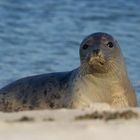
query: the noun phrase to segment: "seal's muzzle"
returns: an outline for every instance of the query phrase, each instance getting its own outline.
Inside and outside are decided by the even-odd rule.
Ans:
[[[100,49],[96,48],[98,49],[94,49],[93,51],[93,55],[94,54],[98,55],[100,51]]]
[[[89,65],[98,65],[99,66],[104,64],[104,62],[105,62],[103,53],[101,49],[97,48],[96,49],[94,48],[92,52],[89,54],[88,55],[88,61]]]

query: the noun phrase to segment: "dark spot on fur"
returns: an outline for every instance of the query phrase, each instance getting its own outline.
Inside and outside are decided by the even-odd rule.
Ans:
[[[29,85],[25,88],[29,89],[31,87]]]
[[[41,86],[45,86],[45,84],[47,83],[43,82],[42,81]]]
[[[64,105],[63,103],[62,108],[67,108],[68,107],[65,103]]]
[[[25,89],[21,89],[20,92],[21,93],[25,93]]]
[[[35,93],[36,91],[34,88],[32,92]]]
[[[60,94],[52,94],[52,98],[55,99],[60,99],[61,98]]]
[[[50,93],[52,89],[51,85],[49,84],[47,87],[47,92]]]
[[[64,73],[60,81],[60,89],[67,88],[69,87],[67,86],[69,86],[67,82],[68,82],[71,75],[73,71],[69,72],[68,71],[65,75]]]
[[[28,93],[27,93],[23,90],[21,90],[25,92],[19,92],[17,95],[17,100],[22,102],[24,104],[28,103],[27,102],[28,97]]]
[[[0,103],[0,110],[4,112],[10,112],[12,109],[12,103],[5,99],[6,98],[1,98]]]
[[[31,106],[36,107],[40,106],[39,105],[39,101],[37,95],[34,95],[31,100]]]
[[[6,92],[4,92],[1,94],[5,95],[8,93]]]
[[[26,98],[24,98],[22,103],[25,104],[27,104],[27,102]]]
[[[65,88],[68,88],[69,86],[69,84],[65,84]]]
[[[23,83],[20,81],[18,81],[17,85],[19,86],[23,86]]]
[[[51,102],[49,105],[51,108],[54,108],[54,103]]]
[[[44,94],[46,97],[47,93],[47,90],[44,90]]]
[[[32,110],[35,108],[33,106],[29,106],[29,109]]]

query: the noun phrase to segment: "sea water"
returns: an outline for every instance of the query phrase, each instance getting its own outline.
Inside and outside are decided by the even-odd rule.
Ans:
[[[45,73],[61,71],[66,71],[71,70],[79,66],[79,46],[84,37],[92,33],[101,31],[102,32],[106,32],[114,36],[118,41],[122,50],[127,66],[129,77],[136,91],[138,101],[140,102],[140,0],[115,0],[117,1],[109,0],[0,0],[0,87],[20,78],[27,76]]]

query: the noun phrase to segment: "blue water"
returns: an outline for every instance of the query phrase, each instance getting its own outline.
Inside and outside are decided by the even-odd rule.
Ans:
[[[83,38],[91,33],[100,31],[109,33],[113,35],[119,42],[121,48],[125,57],[128,70],[129,76],[135,88],[137,95],[138,100],[140,104],[140,0],[134,0],[133,1],[127,0],[118,0],[114,1],[110,0],[0,0],[0,87],[19,78],[31,75],[45,73],[49,72],[64,71],[70,70],[78,66],[79,66],[79,45]]]

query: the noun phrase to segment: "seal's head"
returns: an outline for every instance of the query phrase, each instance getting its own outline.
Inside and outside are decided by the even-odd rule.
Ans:
[[[87,69],[83,70],[88,72],[95,73],[107,73],[113,71],[117,71],[118,73],[119,65],[124,66],[123,59],[121,52],[121,51],[117,42],[112,36],[106,33],[97,32],[99,33],[95,33],[88,36],[83,40],[80,46],[80,54],[81,66],[85,66],[83,67]]]

